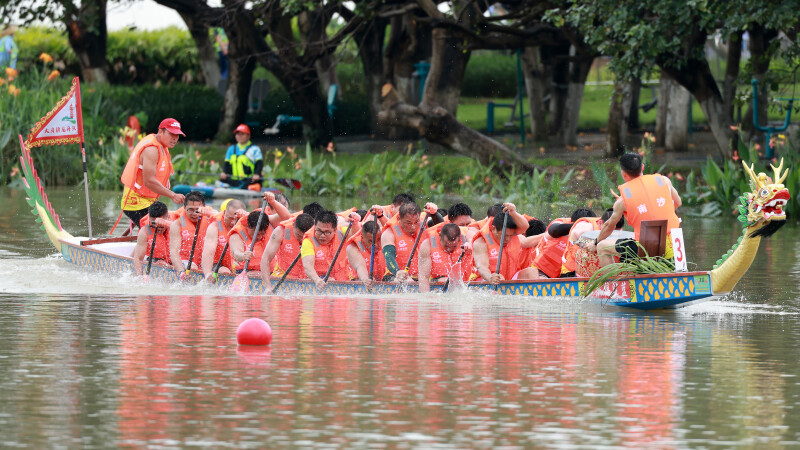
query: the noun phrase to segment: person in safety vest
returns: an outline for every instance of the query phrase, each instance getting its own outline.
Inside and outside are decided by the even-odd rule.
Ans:
[[[180,275],[182,282],[186,277],[186,270],[191,256],[192,268],[200,269],[205,238],[205,233],[209,223],[209,219],[204,217],[205,199],[202,193],[193,191],[185,196],[184,206],[178,218],[173,221],[170,230],[170,255],[173,267]],[[193,244],[195,249],[192,254]]]
[[[418,261],[416,257],[409,262],[413,245],[420,230],[421,212],[417,202],[405,202],[399,209],[397,216],[391,219],[384,227],[381,236],[381,245],[388,272],[384,277],[384,281],[406,282],[410,278],[416,278],[418,271]],[[425,206],[426,213],[432,216],[437,215],[438,207],[434,204],[429,202]]]
[[[166,265],[170,265],[169,242],[169,238],[168,231],[170,227],[170,221],[167,220],[168,216],[167,206],[160,201],[156,201],[148,208],[149,224],[139,229],[137,238],[137,242],[133,254],[133,268],[135,275],[139,276],[143,275],[143,261],[150,256],[150,251],[154,237],[156,240],[153,255],[153,262],[159,264]]]
[[[345,228],[337,229],[338,219],[337,214],[331,211],[323,211],[316,217],[314,227],[306,233],[301,246],[301,259],[306,276],[315,283],[318,289],[324,288],[327,283],[323,278],[331,268],[330,279],[337,281],[345,281],[349,279],[349,273],[347,259],[343,254],[336,255],[340,243],[345,239],[344,234]],[[351,232],[360,233],[360,216],[353,212],[347,217],[354,223]]]
[[[261,273],[265,293],[271,293],[271,288],[270,272],[273,276],[282,277],[300,253],[305,234],[314,226],[314,220],[312,216],[303,212],[297,216],[282,222],[279,226],[274,229],[263,253],[261,261],[261,267],[270,267],[272,271],[263,269]],[[298,261],[291,269],[287,278],[302,279],[306,278],[302,263]]]
[[[452,276],[457,280],[468,281],[472,274],[473,260],[471,243],[467,241],[466,227],[461,227],[453,223],[449,223],[442,226],[438,234],[431,236],[420,244],[419,255],[419,292],[430,292],[430,282],[443,282]]]
[[[505,280],[511,280],[522,268],[522,246],[518,233],[523,233],[527,230],[528,222],[524,217],[516,211],[516,206],[512,203],[504,203],[502,211],[496,214],[489,224],[480,229],[473,239],[473,247],[475,267],[478,274],[485,281],[495,284]],[[496,273],[504,218],[503,212],[508,212],[509,218],[506,225],[506,234],[504,242],[500,271]]]
[[[223,250],[228,242],[228,235],[240,218],[246,217],[245,205],[241,200],[235,199],[231,199],[226,202],[223,211],[214,216],[209,219],[209,224],[206,230],[201,263],[201,267],[205,276],[206,281],[212,283],[216,282],[213,272],[214,267],[222,256],[222,263],[219,269],[219,273],[228,274],[232,273],[233,266],[230,248],[222,255]]]
[[[247,216],[245,222],[239,221],[228,234],[229,245],[229,249],[237,270],[261,271],[261,259],[268,240],[269,221],[262,219],[259,229],[255,231],[261,211],[252,211]],[[249,249],[255,233],[255,244],[252,251]],[[244,262],[249,260],[248,268],[244,268]]]
[[[173,172],[171,157],[169,150],[177,144],[180,136],[185,136],[178,121],[169,117],[161,122],[157,133],[147,135],[135,146],[123,171],[121,178],[124,188],[121,204],[121,208],[137,227],[141,218],[147,215],[147,208],[162,196],[168,197],[176,204],[184,204],[184,195],[173,192],[170,188],[169,178]]]
[[[381,231],[381,226],[376,227],[374,219],[363,223],[361,233],[352,237],[347,244],[347,258],[350,265],[351,271],[358,280],[364,282],[367,287],[371,287],[373,280],[382,280],[386,270],[386,264],[380,247]],[[375,245],[374,260],[372,263],[372,277],[370,277],[369,272],[370,263],[373,257],[372,246],[374,241]]]
[[[616,256],[622,261],[637,257],[640,225],[643,220],[668,220],[665,257],[669,261],[673,258],[670,229],[680,228],[680,221],[675,210],[683,204],[680,196],[668,178],[658,174],[643,175],[644,165],[639,154],[629,153],[620,157],[620,169],[625,183],[619,187],[619,195],[614,204],[612,216],[604,223],[596,240],[587,247],[588,252],[597,252],[601,267],[613,263]],[[630,239],[607,239],[623,216],[627,217],[629,223],[634,229],[635,241]]]
[[[232,187],[239,187],[246,188],[249,184],[258,183],[262,182],[263,157],[261,149],[250,141],[251,134],[250,129],[246,124],[239,124],[234,131],[234,136],[237,142],[229,147],[225,156],[223,171],[220,175],[220,179],[228,184]]]

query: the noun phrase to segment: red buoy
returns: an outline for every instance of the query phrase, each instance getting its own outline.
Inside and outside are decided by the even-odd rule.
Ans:
[[[237,329],[236,335],[238,344],[243,345],[269,345],[272,339],[272,330],[268,323],[258,318],[250,318],[241,323]]]

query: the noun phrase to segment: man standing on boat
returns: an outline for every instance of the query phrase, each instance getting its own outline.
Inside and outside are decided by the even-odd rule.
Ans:
[[[204,196],[199,192],[193,191],[186,195],[183,209],[178,219],[174,220],[170,228],[170,255],[174,269],[178,272],[183,280],[191,258],[191,266],[200,270],[206,230],[209,222],[207,218],[203,217],[203,208],[205,204]]]
[[[601,267],[613,263],[615,256],[637,255],[641,221],[646,220],[668,220],[667,230],[680,227],[680,221],[675,211],[682,203],[681,198],[669,179],[659,174],[643,175],[644,165],[639,154],[629,153],[620,157],[620,168],[625,183],[619,187],[620,194],[613,206],[613,212],[610,218],[604,222],[597,239],[586,248],[591,252],[597,251]],[[623,214],[634,229],[635,239],[606,240],[614,230]],[[667,232],[665,258],[670,259],[674,256],[671,242],[671,233]]]
[[[220,179],[235,188],[247,188],[248,185],[262,182],[263,156],[260,148],[251,142],[251,132],[249,127],[244,124],[239,124],[233,133],[237,143],[229,147],[225,156],[223,171],[220,176]]]
[[[158,132],[144,137],[135,147],[131,154],[121,177],[124,188],[121,209],[138,227],[141,218],[147,215],[149,207],[161,196],[169,197],[176,204],[184,204],[184,195],[176,193],[170,190],[169,178],[173,172],[171,157],[169,150],[177,144],[180,136],[185,136],[178,121],[168,117],[160,123]]]
[[[153,252],[152,257],[154,262],[170,263],[169,244],[169,238],[168,231],[171,223],[167,220],[168,216],[167,206],[163,203],[159,201],[155,201],[147,210],[150,220],[148,225],[140,229],[137,238],[137,242],[133,254],[133,267],[135,275],[139,276],[143,275],[143,262],[146,257],[150,257],[150,249],[153,248]],[[157,240],[152,248],[153,239]]]

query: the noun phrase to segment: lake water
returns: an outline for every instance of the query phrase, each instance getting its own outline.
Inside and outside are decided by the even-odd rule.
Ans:
[[[2,190],[0,226],[0,393],[0,446],[107,448],[113,446],[168,448],[193,446],[222,447],[466,448],[641,447],[662,448],[709,447],[800,447],[800,242],[797,225],[788,225],[763,243],[751,270],[732,295],[675,311],[640,313],[572,300],[497,297],[475,294],[342,298],[263,298],[259,296],[232,296],[213,287],[175,287],[83,272],[61,261],[33,221],[21,191]],[[690,260],[705,270],[734,243],[741,230],[733,218],[701,219],[684,217]],[[67,230],[86,235],[82,190],[52,190],[51,200]],[[275,337],[269,347],[238,347],[234,334],[239,322],[257,316],[271,323]],[[95,233],[108,231],[118,212],[118,193],[92,193]]]

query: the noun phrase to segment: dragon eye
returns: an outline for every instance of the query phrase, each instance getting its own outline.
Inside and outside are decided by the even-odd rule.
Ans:
[[[762,188],[759,193],[762,198],[766,198],[769,195],[770,191],[766,188]]]

